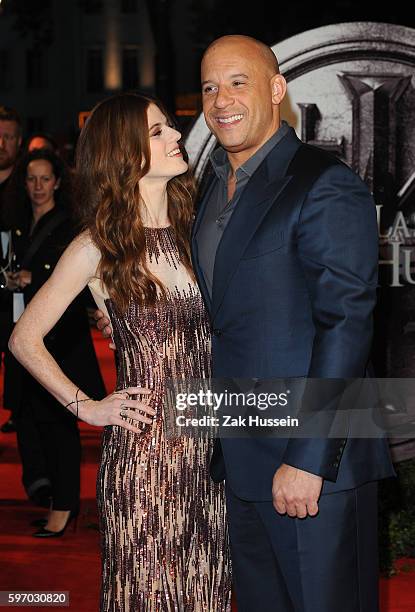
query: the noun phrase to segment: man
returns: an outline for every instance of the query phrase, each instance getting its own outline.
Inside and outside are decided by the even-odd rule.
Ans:
[[[344,379],[364,376],[370,348],[377,281],[377,233],[375,207],[366,186],[349,168],[324,152],[301,143],[293,129],[280,120],[280,105],[287,89],[273,52],[260,42],[245,36],[225,36],[211,43],[202,60],[203,111],[209,127],[222,146],[212,154],[213,178],[199,204],[192,237],[194,268],[212,320],[212,365],[214,378],[260,379],[302,377]],[[210,470],[214,480],[226,479],[228,514],[238,612],[374,612],[378,610],[376,532],[376,480],[393,475],[386,440],[252,437],[217,440]]]
[[[216,177],[200,203],[193,234],[194,267],[212,317],[213,338],[212,347],[213,377],[266,378],[278,377],[347,378],[364,376],[371,342],[372,312],[376,300],[377,238],[375,207],[365,186],[353,172],[321,151],[303,145],[289,126],[281,122],[279,107],[287,89],[273,52],[260,42],[241,36],[226,36],[214,42],[207,50],[202,61],[203,111],[208,125],[222,146],[211,158]],[[215,477],[226,477],[229,523],[238,611],[270,610],[320,612],[373,612],[377,611],[376,488],[374,481],[393,474],[386,442],[378,439],[222,439],[210,466]]]
[[[8,107],[0,106],[0,207],[2,204],[2,197],[8,181],[14,168],[21,144],[22,140],[21,120],[17,112],[13,109]],[[0,224],[3,217],[0,214]],[[0,225],[0,230],[5,229]]]
[[[6,282],[6,278],[3,272],[6,268],[9,262],[10,254],[9,250],[10,240],[7,223],[4,217],[4,196],[6,188],[14,168],[21,144],[22,139],[21,126],[21,121],[17,111],[8,107],[0,106],[0,264],[2,271],[0,278],[0,285],[5,286]],[[0,364],[2,355],[6,351],[7,343],[12,327],[11,315],[12,311],[10,301],[4,289],[0,289]],[[15,427],[12,417],[1,426],[1,431],[5,433],[15,431]]]

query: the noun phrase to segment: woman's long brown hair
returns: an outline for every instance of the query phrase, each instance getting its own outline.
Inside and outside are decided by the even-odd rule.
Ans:
[[[154,304],[157,294],[157,287],[165,294],[165,289],[162,284],[148,269],[146,264],[145,235],[140,211],[141,205],[140,200],[139,181],[150,169],[150,152],[147,110],[151,103],[155,103],[169,120],[165,110],[159,102],[141,95],[128,93],[116,95],[101,102],[93,110],[81,132],[77,146],[76,161],[78,192],[75,205],[83,229],[89,230],[92,240],[101,253],[100,277],[117,309],[124,313],[133,298],[143,304]],[[194,186],[189,172],[171,179],[167,184],[168,204],[168,216],[174,231],[181,261],[192,275],[190,252],[190,236],[193,213]]]

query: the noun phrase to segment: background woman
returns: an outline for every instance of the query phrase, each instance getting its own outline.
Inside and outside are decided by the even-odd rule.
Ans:
[[[85,231],[69,246],[48,283],[42,288],[23,315],[10,341],[14,354],[59,401],[92,425],[105,425],[97,489],[102,532],[103,572],[101,610],[118,612],[151,610],[224,611],[230,607],[229,555],[222,486],[212,482],[207,471],[212,441],[186,437],[168,438],[162,403],[166,379],[199,379],[209,375],[210,351],[209,323],[190,265],[189,241],[192,218],[192,190],[179,142],[180,134],[172,127],[161,105],[143,96],[124,94],[103,101],[92,112],[78,141],[77,164],[82,195],[81,210]],[[109,314],[119,357],[117,391],[100,402],[94,401],[62,372],[45,347],[42,340],[73,299],[88,284],[99,308]]]
[[[9,362],[5,382],[5,394],[7,405],[13,406],[13,413],[17,421],[17,439],[23,467],[23,483],[29,496],[40,505],[48,505],[48,496],[52,497],[52,505],[48,518],[33,522],[42,528],[33,535],[40,537],[62,535],[71,513],[75,516],[79,509],[80,471],[81,446],[76,419],[49,393],[30,376],[15,360]],[[6,199],[7,215],[12,237],[13,271],[9,276],[8,287],[13,293],[11,304],[16,320],[20,312],[51,275],[62,253],[74,236],[74,226],[70,218],[71,194],[69,175],[62,161],[52,151],[44,149],[27,154],[18,165]],[[97,397],[105,395],[92,343],[84,299],[80,296],[68,308],[59,322],[51,328],[45,339],[46,346],[65,372]]]

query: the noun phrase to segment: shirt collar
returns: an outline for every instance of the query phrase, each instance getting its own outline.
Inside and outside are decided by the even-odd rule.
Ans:
[[[259,149],[242,165],[237,169],[236,173],[237,181],[244,174],[251,177],[265,158],[270,152],[286,135],[291,129],[286,121],[282,121],[280,126],[272,136],[265,142],[263,146]],[[210,159],[213,169],[220,180],[227,182],[228,178],[230,164],[229,163],[226,151],[223,147],[219,147],[210,154]]]

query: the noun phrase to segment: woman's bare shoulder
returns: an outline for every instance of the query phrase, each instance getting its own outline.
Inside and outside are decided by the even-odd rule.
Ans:
[[[98,267],[100,260],[100,253],[93,241],[89,231],[85,230],[76,236],[69,245],[66,250],[65,255],[84,268],[87,268],[91,275],[94,276]]]

